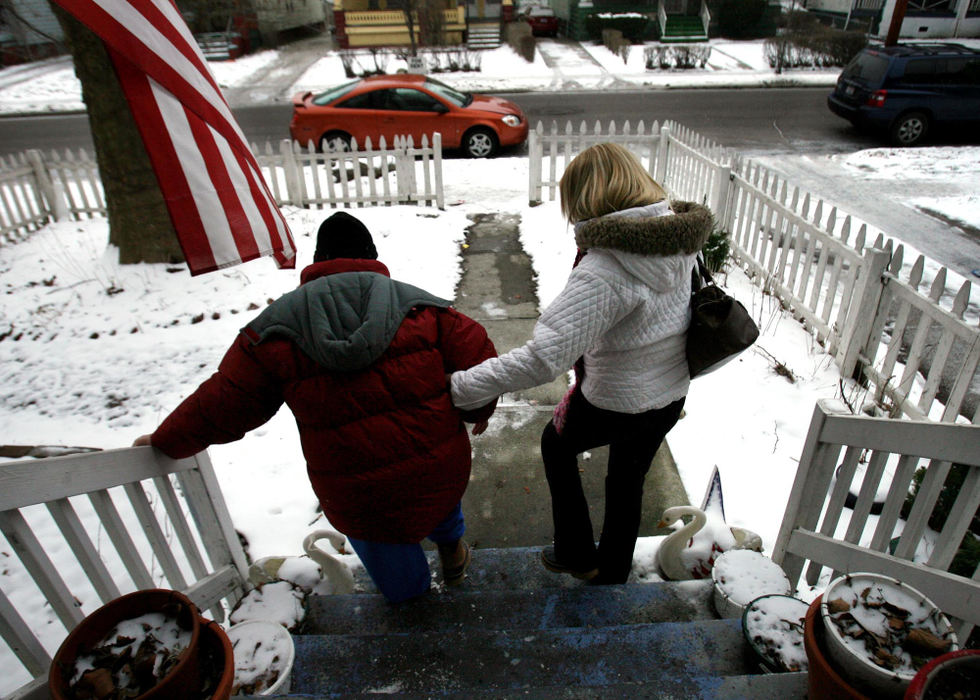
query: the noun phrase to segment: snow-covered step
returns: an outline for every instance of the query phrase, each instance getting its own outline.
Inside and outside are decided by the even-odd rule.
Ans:
[[[474,625],[484,629],[507,630],[611,626],[637,623],[676,622],[714,618],[711,581],[694,581],[606,586],[579,585],[573,588],[542,588],[538,590],[455,590],[440,592],[396,606],[390,605],[379,595],[313,596],[309,598],[303,629],[305,634],[377,634],[441,630]]]
[[[488,630],[476,620],[460,628],[367,635],[300,635],[295,637],[297,665],[293,668],[291,693],[303,695],[386,692],[425,693],[431,695],[475,689],[517,691],[521,689],[557,687],[600,688],[612,685],[668,684],[677,689],[698,684],[695,680],[750,674],[738,620],[706,620],[682,623],[649,623],[588,628],[567,628],[536,630]]]

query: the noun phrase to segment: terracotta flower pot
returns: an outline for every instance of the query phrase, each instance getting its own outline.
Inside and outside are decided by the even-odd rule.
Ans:
[[[231,697],[235,676],[235,664],[233,648],[230,639],[221,625],[214,621],[201,618],[201,642],[200,640],[202,672],[205,694],[209,694],[210,700],[227,700]]]
[[[977,693],[976,681],[980,676],[980,649],[962,649],[944,654],[930,661],[917,672],[906,691],[903,700],[925,700],[929,698],[957,697],[952,694],[957,691]],[[962,677],[959,682],[970,687],[949,687],[953,682],[952,676],[957,674]]]
[[[149,589],[134,592],[115,599],[87,616],[64,640],[53,658],[49,673],[49,690],[53,700],[72,700],[75,696],[70,687],[76,661],[102,642],[118,623],[150,613],[165,612],[176,617],[178,628],[190,633],[188,644],[180,653],[176,664],[155,686],[138,696],[136,700],[170,700],[183,697],[194,697],[202,688],[201,667],[198,649],[201,638],[201,619],[195,606],[186,596],[176,591],[161,589]]]
[[[808,700],[870,700],[867,696],[857,690],[846,681],[835,668],[826,653],[824,637],[825,632],[820,613],[820,604],[823,596],[818,596],[811,604],[806,614],[804,628],[804,643],[808,664]]]

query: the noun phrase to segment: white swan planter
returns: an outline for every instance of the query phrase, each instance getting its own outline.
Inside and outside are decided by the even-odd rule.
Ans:
[[[693,520],[665,538],[657,553],[657,566],[662,577],[669,580],[690,580],[710,577],[714,562],[718,555],[731,549],[749,549],[761,552],[762,542],[758,535],[748,530],[728,526],[724,521],[710,520],[703,510],[692,506],[676,506],[665,510],[657,527],[670,527],[687,515],[692,516]]]

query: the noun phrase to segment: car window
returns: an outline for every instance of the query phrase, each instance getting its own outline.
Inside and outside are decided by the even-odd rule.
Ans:
[[[472,96],[466,93],[459,91],[432,78],[428,78],[425,83],[425,87],[429,90],[437,94],[444,99],[459,107],[465,106],[472,101]]]
[[[974,86],[980,86],[980,57],[978,57],[969,59],[968,63],[963,72],[962,81],[963,83]]]
[[[410,111],[435,111],[440,108],[441,103],[430,95],[414,88],[395,88],[384,91],[385,99],[380,108],[391,110]]]
[[[942,64],[946,62],[942,59],[928,58],[912,58],[907,61],[902,79],[902,82],[909,84],[918,84],[935,83],[938,79],[937,74],[942,73]]]
[[[942,82],[953,85],[980,85],[980,58],[958,57],[947,59],[942,78]]]
[[[373,92],[362,93],[351,97],[336,104],[335,107],[349,109],[377,109],[379,101],[378,96],[380,91],[371,91]]]
[[[888,57],[870,53],[860,53],[843,69],[842,78],[854,80],[874,85],[881,84],[888,70],[889,62]]]
[[[312,100],[313,104],[320,105],[325,105],[348,93],[361,83],[358,79],[331,89],[317,95]]]

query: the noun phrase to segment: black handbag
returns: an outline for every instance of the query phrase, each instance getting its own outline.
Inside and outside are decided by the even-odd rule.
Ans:
[[[691,378],[714,371],[731,360],[754,343],[759,335],[759,328],[743,305],[716,285],[699,254],[696,267],[692,272],[691,312],[692,316],[686,342],[686,354]]]

